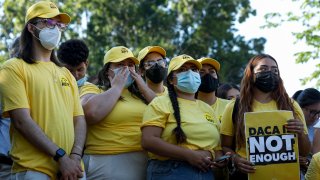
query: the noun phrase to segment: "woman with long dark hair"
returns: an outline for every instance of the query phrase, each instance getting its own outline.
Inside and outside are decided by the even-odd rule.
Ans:
[[[272,56],[265,54],[261,54],[253,57],[246,66],[241,84],[240,96],[238,106],[234,107],[236,101],[231,102],[227,107],[223,115],[221,128],[222,146],[225,152],[230,152],[234,154],[233,158],[233,163],[237,169],[237,173],[232,176],[231,179],[247,179],[247,173],[254,173],[255,171],[254,165],[246,159],[246,153],[244,119],[244,113],[249,112],[269,111],[276,110],[287,110],[293,112],[294,119],[288,121],[288,123],[286,127],[288,132],[296,133],[298,137],[299,151],[300,155],[305,155],[309,153],[310,149],[310,143],[308,139],[306,124],[302,110],[296,102],[288,96],[282,81],[276,60]],[[232,115],[235,108],[238,112],[234,112],[234,121]]]
[[[206,103],[196,99],[195,95],[201,82],[199,71],[201,68],[201,64],[188,55],[180,55],[172,59],[169,64],[167,79],[168,95],[156,97],[148,106],[145,111],[143,118],[142,133],[142,147],[146,150],[150,152],[150,159],[148,163],[147,176],[148,180],[155,179],[182,179],[189,180],[206,179],[210,180],[214,179],[214,175],[211,169],[225,165],[225,161],[217,163],[212,162],[223,154],[219,145],[220,140],[218,126],[213,120],[214,113],[211,107]]]

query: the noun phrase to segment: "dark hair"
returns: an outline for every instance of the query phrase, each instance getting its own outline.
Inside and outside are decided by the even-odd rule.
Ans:
[[[251,58],[246,67],[244,73],[241,83],[239,109],[236,116],[237,117],[236,122],[236,131],[235,135],[237,140],[238,147],[241,147],[242,144],[245,143],[244,124],[244,112],[252,112],[252,105],[254,97],[254,69],[257,65],[262,59],[267,58],[272,60],[278,65],[276,60],[271,56],[267,54],[260,54]],[[298,117],[293,106],[293,101],[288,95],[284,87],[283,82],[280,75],[280,70],[278,75],[279,83],[277,88],[271,92],[271,98],[276,102],[278,110],[288,110],[293,112],[294,118]]]
[[[17,57],[29,64],[33,64],[36,63],[36,60],[34,60],[34,57],[32,49],[33,47],[33,42],[32,38],[33,35],[29,32],[28,27],[28,25],[29,23],[35,25],[38,18],[34,18],[27,22],[21,34],[19,43],[20,42],[19,46],[20,46],[19,52]],[[52,50],[50,58],[50,60],[58,66],[62,66],[60,62],[58,60],[55,54],[55,52],[56,51]]]
[[[226,83],[221,85],[220,85],[217,90],[217,97],[224,99],[225,99],[229,98],[227,96],[228,91],[231,89],[237,89],[240,93],[240,89],[236,84],[232,83]]]
[[[174,89],[174,86],[168,81],[171,80],[172,80],[173,76],[172,72],[168,75],[167,80],[167,85],[169,97],[171,101],[172,106],[174,111],[174,116],[176,120],[177,126],[177,127],[173,129],[172,133],[175,135],[177,143],[180,144],[186,142],[187,137],[186,136],[186,135],[181,127],[181,120],[179,104],[177,99],[177,95]]]
[[[57,52],[57,55],[60,61],[65,64],[75,67],[81,64],[82,62],[86,62],[88,58],[89,54],[89,50],[87,46],[84,41],[76,39],[73,39],[66,41],[60,45],[60,46]]]
[[[297,99],[300,94],[303,90],[299,90],[297,91],[293,94],[292,98],[297,101]]]
[[[18,57],[19,49],[20,40],[20,36],[19,36],[15,38],[12,43],[9,47],[8,49],[9,51],[9,57],[11,58]]]
[[[97,86],[105,91],[109,89],[111,86],[111,84],[108,77],[108,71],[110,67],[110,63],[106,63],[103,67],[98,73],[98,80],[96,84]],[[144,97],[141,93],[138,87],[137,86],[136,82],[134,82],[128,87],[129,93],[130,91],[132,95],[140,99],[146,104],[148,104],[147,100]],[[120,97],[120,100],[123,100],[123,97]]]
[[[295,100],[297,101],[301,108],[318,103],[320,102],[320,93],[317,89],[313,88],[308,88],[304,90],[299,90],[302,92],[298,93],[298,94]]]

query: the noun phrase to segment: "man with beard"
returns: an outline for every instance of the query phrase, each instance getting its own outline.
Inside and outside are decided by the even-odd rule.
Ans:
[[[138,60],[140,61],[139,68],[142,75],[145,80],[148,87],[155,92],[157,96],[167,94],[167,89],[164,85],[164,80],[166,76],[166,52],[162,47],[158,46],[147,46],[140,51],[138,55]]]

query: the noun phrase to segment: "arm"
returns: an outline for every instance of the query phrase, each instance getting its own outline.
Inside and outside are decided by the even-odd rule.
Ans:
[[[146,126],[142,128],[142,147],[146,150],[155,154],[162,156],[168,157],[172,159],[175,159],[184,160],[188,162],[192,165],[197,167],[203,171],[207,171],[210,165],[211,161],[211,153],[208,151],[195,151],[172,144],[166,142],[161,139],[161,136],[163,129],[159,127],[153,126]]]
[[[54,157],[59,147],[48,138],[42,130],[33,120],[30,115],[30,113],[29,109],[21,108],[22,109],[17,109],[9,111],[10,117],[14,126],[22,135],[29,142],[39,149],[47,154],[52,157]],[[74,161],[69,158],[68,156],[64,155],[63,157],[59,158],[58,162],[61,173],[64,178],[71,178],[82,177],[82,173],[81,171]]]
[[[236,142],[233,142],[233,137],[231,136],[223,135],[222,133],[221,138],[221,145],[224,152],[224,153],[228,153],[232,155],[233,155],[232,162],[233,160],[233,163],[241,172],[246,173],[254,173],[255,171],[255,169],[252,163],[238,155],[232,149],[232,144]]]
[[[104,118],[110,113],[117,102],[121,94],[123,89],[129,72],[124,69],[119,74],[115,75],[112,80],[109,76],[109,78],[111,83],[111,88],[110,88],[106,91],[100,94],[88,94],[81,97],[81,103],[83,107],[84,112],[86,121],[88,125],[95,124],[99,122]]]
[[[142,78],[139,74],[135,72],[130,69],[131,75],[135,81],[139,89],[139,90],[145,98],[149,104],[152,101],[156,96],[155,92],[151,89],[150,89]]]
[[[86,138],[87,130],[86,122],[83,116],[77,116],[73,119],[75,131],[75,139],[73,147],[71,153],[74,153],[82,155],[83,151],[83,149],[85,142]]]

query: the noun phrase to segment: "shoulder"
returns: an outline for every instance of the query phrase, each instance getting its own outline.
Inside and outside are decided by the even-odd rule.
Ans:
[[[16,58],[12,58],[10,59],[9,59],[2,64],[1,67],[2,69],[9,68],[18,68],[22,66],[22,65],[26,63],[21,59]]]

